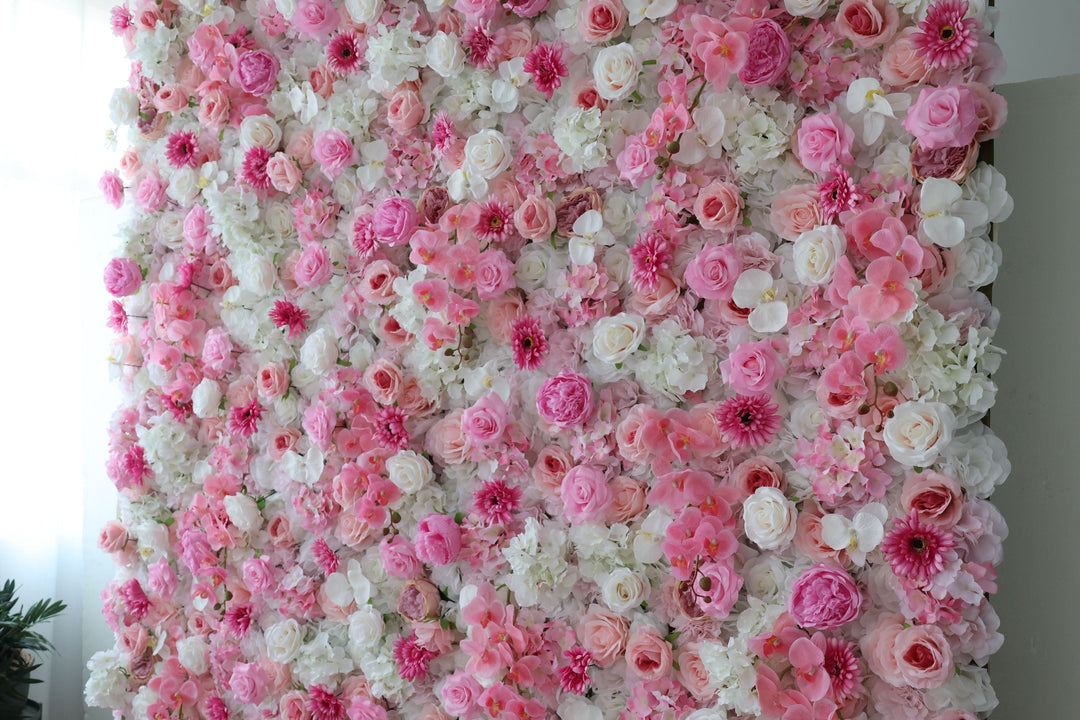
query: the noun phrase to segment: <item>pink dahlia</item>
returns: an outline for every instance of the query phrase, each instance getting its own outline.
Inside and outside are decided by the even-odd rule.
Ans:
[[[240,181],[261,193],[271,188],[271,181],[267,169],[271,154],[269,150],[261,146],[253,146],[245,155],[239,171]]]
[[[568,75],[568,69],[562,58],[563,47],[559,44],[539,43],[525,58],[523,67],[524,71],[532,74],[536,86],[549,100],[552,96],[554,91],[561,86],[561,78]]]
[[[278,328],[288,328],[288,339],[292,339],[307,328],[307,322],[309,315],[306,311],[290,302],[279,298],[275,303],[269,314],[270,319]]]
[[[432,124],[431,136],[433,149],[440,155],[446,153],[450,148],[456,137],[452,120],[447,112],[440,110],[434,117]]]
[[[511,486],[502,478],[498,478],[492,481],[485,482],[480,489],[475,492],[473,499],[473,508],[486,525],[505,525],[511,521],[514,513],[521,507],[522,489],[517,486]]]
[[[395,451],[406,449],[410,439],[409,434],[404,425],[407,415],[403,410],[397,407],[386,407],[379,410],[376,414],[376,424],[375,433],[376,439],[382,447]]]
[[[199,146],[196,135],[192,131],[184,130],[177,130],[170,134],[166,142],[165,153],[166,159],[176,168],[188,167],[193,168],[198,165]]]
[[[333,71],[341,75],[355,73],[360,69],[361,61],[363,56],[360,50],[359,40],[355,32],[349,31],[334,35],[327,47],[327,60],[330,67]]]
[[[513,211],[508,206],[497,199],[493,199],[481,205],[478,219],[473,231],[480,239],[486,242],[500,242],[506,240],[513,228]]]
[[[922,584],[928,583],[945,567],[946,555],[955,545],[955,537],[947,530],[934,525],[921,523],[917,510],[912,510],[908,517],[895,519],[892,530],[886,534],[881,546],[894,572],[898,576]]]
[[[842,166],[836,166],[833,171],[833,177],[822,182],[818,186],[819,206],[826,219],[833,219],[843,211],[854,210],[861,198],[858,188],[851,176]]]
[[[514,353],[514,359],[519,368],[525,370],[535,370],[541,366],[548,348],[548,344],[539,320],[532,316],[523,316],[514,320],[511,325],[512,333],[512,345]]]
[[[913,39],[929,68],[952,67],[963,65],[972,56],[978,44],[976,33],[978,29],[978,21],[973,18],[965,18],[969,8],[968,0],[943,0],[930,7],[926,17],[919,25]]]
[[[765,394],[753,396],[738,395],[724,402],[716,411],[717,422],[724,440],[739,449],[762,447],[772,440],[780,426],[781,419],[777,413],[778,405],[769,402],[770,397]]]
[[[482,25],[474,25],[468,29],[462,37],[462,41],[465,46],[468,61],[475,66],[486,69],[494,69],[499,52],[495,44],[495,39]]]
[[[346,720],[346,710],[342,700],[321,686],[313,685],[308,688],[309,701],[308,706],[312,720]]]
[[[561,688],[566,692],[570,692],[579,695],[584,695],[592,681],[587,672],[588,668],[592,661],[592,655],[590,651],[576,645],[563,653],[570,661],[569,665],[560,668],[558,674]]]
[[[372,213],[365,213],[357,217],[352,226],[351,243],[354,250],[361,259],[367,260],[375,253],[377,239],[374,230]]]
[[[412,681],[422,679],[427,675],[428,665],[437,654],[421,646],[417,643],[415,631],[407,637],[401,636],[395,641],[392,653],[394,659],[397,664],[399,676],[403,679]]]
[[[634,285],[640,289],[651,290],[656,288],[660,271],[667,268],[672,257],[672,251],[669,241],[662,235],[653,231],[646,231],[639,238],[637,242],[629,251],[633,267],[632,278]]]
[[[265,410],[257,400],[253,400],[248,405],[232,408],[229,415],[228,426],[230,433],[245,438],[250,438],[257,430],[257,425]]]

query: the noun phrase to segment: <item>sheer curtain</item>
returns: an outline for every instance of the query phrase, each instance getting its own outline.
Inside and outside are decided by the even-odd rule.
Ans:
[[[101,287],[102,269],[116,243],[111,229],[118,217],[100,198],[96,186],[102,171],[116,164],[117,154],[106,146],[111,90],[127,81],[128,67],[121,42],[109,31],[109,8],[119,0],[0,0],[0,65],[5,71],[0,127],[4,144],[0,150],[0,294],[4,317],[0,364],[3,449],[6,455],[0,479],[0,579],[15,578],[24,606],[42,597],[62,598],[69,606],[64,615],[44,629],[59,650],[35,675],[43,681],[30,695],[45,705],[44,717],[59,720],[85,717],[81,694],[86,659],[112,643],[99,611],[101,590],[114,571],[109,560],[96,549],[96,536],[104,521],[115,514],[115,494],[103,472],[106,422],[118,402],[118,391],[109,384],[108,351],[109,332],[104,326],[107,299]],[[93,710],[85,718],[110,717]]]

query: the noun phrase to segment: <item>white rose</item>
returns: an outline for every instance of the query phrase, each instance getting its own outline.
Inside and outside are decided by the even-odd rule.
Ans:
[[[290,206],[281,202],[268,202],[263,205],[262,213],[263,219],[269,229],[279,235],[286,235],[292,232],[294,227],[293,222],[293,213]]]
[[[636,87],[641,67],[640,61],[632,46],[626,42],[606,47],[598,53],[593,66],[593,77],[597,87],[598,94],[603,98],[609,100],[619,100],[631,94]]]
[[[893,458],[904,465],[923,467],[930,465],[950,443],[955,427],[955,416],[947,405],[937,402],[910,401],[899,404],[893,411],[893,416],[884,422],[883,437]]]
[[[646,580],[640,575],[627,568],[618,568],[609,574],[602,587],[602,596],[604,603],[615,612],[623,612],[638,606],[643,602],[647,595],[649,587]]]
[[[125,88],[117,88],[113,94],[109,105],[111,121],[116,125],[133,125],[139,112],[139,101],[135,93]]]
[[[386,460],[386,466],[390,479],[404,494],[415,494],[433,479],[432,465],[427,459],[411,450],[403,450]]]
[[[628,252],[623,245],[616,244],[606,250],[601,260],[609,280],[617,284],[619,288],[625,287],[630,281],[632,274],[633,264]]]
[[[492,179],[505,170],[509,165],[512,158],[507,146],[506,138],[501,132],[491,129],[484,129],[469,137],[464,147],[465,163],[467,170],[485,179]]]
[[[515,278],[517,285],[527,292],[533,292],[544,286],[548,277],[554,251],[548,243],[533,243],[526,246],[521,252],[516,263]]]
[[[179,663],[192,673],[198,675],[205,673],[209,670],[209,650],[204,641],[199,636],[189,636],[175,641]]]
[[[218,382],[209,378],[204,378],[192,392],[193,411],[196,416],[203,419],[214,417],[218,414],[222,393]]]
[[[456,36],[450,35],[442,31],[438,31],[431,37],[425,48],[427,65],[439,75],[444,78],[449,78],[458,75],[464,67],[465,59],[465,52]]]
[[[276,269],[270,258],[263,256],[249,257],[246,261],[239,264],[239,273],[238,282],[241,289],[259,296],[265,296],[272,292],[276,284]]]
[[[823,225],[803,233],[794,241],[793,256],[796,273],[800,281],[805,284],[816,285],[826,284],[832,279],[837,261],[844,253],[846,246],[846,238],[842,229],[834,225]]]
[[[382,13],[384,6],[383,0],[345,0],[344,5],[347,12],[357,24],[370,24],[379,17]]]
[[[635,196],[629,193],[613,190],[607,193],[604,199],[603,211],[603,225],[617,238],[623,237],[636,227],[637,204]]]
[[[198,174],[192,168],[180,168],[172,172],[167,189],[167,195],[182,207],[189,207],[200,191]]]
[[[383,636],[384,626],[382,616],[374,607],[367,605],[359,609],[349,617],[348,635],[350,643],[354,648],[370,649],[375,647]]]
[[[263,518],[255,500],[247,495],[241,494],[227,495],[224,500],[224,507],[231,522],[247,534],[257,531],[261,526]]]
[[[316,375],[326,375],[333,367],[338,357],[338,349],[336,340],[326,328],[321,328],[309,335],[301,349],[300,356],[301,364]]]
[[[742,575],[745,579],[745,586],[749,595],[765,600],[773,600],[783,596],[788,585],[787,578],[787,572],[782,562],[774,554],[764,554],[747,562],[744,566]]]
[[[743,504],[743,519],[747,537],[763,550],[783,548],[789,544],[795,535],[797,513],[794,503],[787,499],[779,489],[772,487],[759,487]]]
[[[796,16],[812,18],[818,18],[822,16],[829,7],[831,0],[784,0],[785,8],[789,14]]]
[[[288,663],[294,660],[300,649],[303,641],[304,633],[298,622],[292,617],[268,627],[264,634],[267,647],[267,654],[270,660],[279,663]]]
[[[640,316],[624,312],[598,321],[594,327],[592,349],[598,360],[612,364],[622,363],[630,357],[642,343],[645,336],[645,320]]]
[[[257,146],[265,148],[272,152],[278,147],[282,138],[282,132],[277,122],[267,115],[250,115],[241,120],[240,131],[240,144],[245,151]]]

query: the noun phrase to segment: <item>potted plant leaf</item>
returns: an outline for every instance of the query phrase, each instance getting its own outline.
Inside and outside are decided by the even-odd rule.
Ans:
[[[66,609],[66,604],[56,600],[39,600],[24,611],[17,605],[16,588],[14,580],[7,580],[0,591],[0,718],[17,718],[23,715],[22,710],[31,702],[28,697],[29,685],[41,681],[32,677],[32,673],[40,666],[32,652],[45,653],[55,649],[52,643],[32,628],[57,616]]]

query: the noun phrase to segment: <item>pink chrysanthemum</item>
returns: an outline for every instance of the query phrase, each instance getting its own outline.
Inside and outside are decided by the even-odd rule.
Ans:
[[[133,444],[127,448],[116,463],[114,480],[119,490],[128,487],[141,487],[152,474],[151,469],[145,459],[144,450],[139,444]]]
[[[271,154],[267,148],[260,146],[254,146],[247,151],[239,171],[240,181],[261,193],[271,188],[271,181],[267,169]]]
[[[382,447],[397,451],[407,449],[410,437],[404,425],[407,415],[401,408],[391,406],[380,409],[376,414],[376,422],[375,433],[376,439]]]
[[[362,58],[358,37],[354,31],[347,31],[336,35],[331,39],[327,47],[327,60],[331,69],[340,75],[355,73],[359,70]]]
[[[230,714],[227,706],[222,698],[213,694],[205,701],[205,709],[208,720],[229,720]]]
[[[251,626],[253,619],[253,605],[250,603],[243,603],[229,602],[223,621],[225,628],[235,637],[239,639],[245,637]]]
[[[415,632],[406,637],[402,635],[395,641],[392,654],[394,659],[397,664],[399,676],[403,679],[412,681],[424,678],[427,674],[429,663],[437,654],[421,646],[416,641]]]
[[[472,25],[461,38],[465,47],[468,61],[475,66],[486,69],[494,69],[498,52],[493,35],[489,34],[486,29],[480,25]]]
[[[716,411],[716,415],[718,426],[725,441],[739,449],[762,447],[771,441],[780,427],[781,419],[777,413],[778,405],[769,402],[770,397],[765,394],[754,396],[746,396],[738,395],[724,402]]]
[[[536,86],[549,100],[552,96],[554,91],[561,86],[561,78],[569,75],[568,70],[562,58],[563,48],[561,44],[539,43],[525,58],[523,67],[524,71],[532,74]]]
[[[504,525],[510,522],[514,513],[520,508],[522,493],[521,487],[515,486],[509,486],[503,477],[485,483],[475,492],[473,507],[478,516],[488,525]]]
[[[107,327],[122,335],[128,333],[128,316],[126,311],[123,306],[119,301],[114,300],[110,303],[109,312],[109,317],[107,321]]]
[[[523,316],[514,320],[511,325],[512,333],[512,344],[515,362],[520,369],[527,370],[535,370],[541,366],[548,348],[548,344],[539,319],[532,316]]]
[[[114,35],[121,36],[125,34],[131,29],[133,29],[133,18],[130,11],[126,6],[118,5],[111,8],[110,13],[110,23],[111,29]]]
[[[862,693],[863,688],[858,659],[854,652],[854,644],[837,637],[827,637],[825,641],[824,656],[824,667],[830,678],[833,698],[839,704],[843,704]]]
[[[173,167],[180,168],[186,167],[193,168],[198,165],[199,144],[196,136],[192,131],[184,130],[177,130],[170,134],[166,142],[165,153],[166,158]]]
[[[288,339],[292,339],[307,328],[307,322],[309,315],[305,310],[284,299],[278,299],[269,313],[269,318],[278,328],[288,328]]]
[[[946,555],[955,545],[955,539],[949,531],[934,525],[922,523],[915,509],[905,518],[894,519],[893,527],[884,537],[881,546],[894,573],[899,577],[908,579],[922,585],[928,583],[945,567]]]
[[[840,166],[836,166],[833,171],[833,177],[818,184],[819,206],[824,217],[828,220],[832,220],[843,211],[855,209],[861,197],[857,186],[848,172]]]
[[[248,405],[232,408],[229,415],[228,426],[230,433],[245,438],[250,438],[257,430],[258,423],[262,416],[264,409],[257,400],[252,400]]]
[[[342,701],[320,685],[313,685],[308,688],[309,701],[308,706],[312,720],[346,720],[346,709]]]
[[[447,112],[440,110],[435,116],[433,120],[431,134],[432,145],[434,150],[437,154],[441,155],[448,151],[456,137],[452,120]]]
[[[317,538],[312,546],[312,552],[315,559],[319,564],[325,575],[329,575],[333,573],[338,569],[339,561],[336,555],[323,538]]]
[[[482,240],[489,242],[500,242],[508,238],[513,227],[513,210],[496,198],[481,205],[479,217],[473,232]]]
[[[963,65],[972,55],[978,45],[977,31],[980,23],[974,18],[965,18],[969,8],[968,0],[942,0],[929,8],[926,18],[920,23],[913,39],[918,49],[924,56],[924,61],[929,68],[952,67]]]
[[[138,580],[134,578],[132,578],[121,586],[118,593],[125,606],[126,611],[137,621],[144,619],[148,615],[151,605],[151,603]]]
[[[637,243],[628,251],[633,265],[632,278],[635,287],[644,290],[652,290],[656,288],[660,271],[667,268],[672,257],[672,251],[669,241],[662,235],[654,231],[647,231],[639,236]]]
[[[377,239],[373,227],[373,213],[365,213],[356,218],[352,226],[351,241],[352,247],[361,259],[368,260],[374,253],[377,246]]]
[[[563,653],[570,661],[568,665],[560,668],[558,673],[561,689],[582,696],[592,683],[587,671],[592,659],[591,652],[579,646],[575,645]]]

